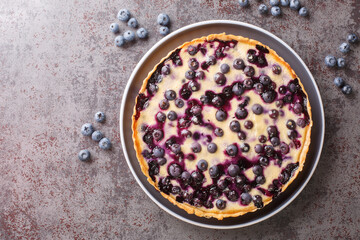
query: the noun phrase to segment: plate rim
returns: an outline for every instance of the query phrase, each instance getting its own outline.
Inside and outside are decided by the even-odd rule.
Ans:
[[[279,213],[298,197],[312,177],[318,164],[323,149],[325,133],[325,116],[322,98],[317,84],[310,70],[298,54],[285,42],[274,34],[260,27],[244,22],[232,20],[208,20],[187,25],[176,30],[163,38],[150,48],[140,60],[135,67],[130,76],[123,93],[120,110],[120,136],[122,149],[127,163],[130,170],[139,185],[149,198],[159,207],[174,217],[192,225],[198,226],[211,229],[235,229],[249,226],[263,221]],[[271,37],[283,45],[290,50],[303,66],[309,75],[311,80],[314,84],[316,92],[318,96],[321,108],[322,132],[320,147],[313,166],[309,174],[303,183],[289,199],[272,212],[258,218],[258,219],[247,222],[229,226],[206,224],[184,218],[161,204],[158,200],[154,198],[150,192],[145,188],[142,182],[141,182],[131,164],[129,156],[125,145],[125,141],[123,129],[124,129],[124,119],[125,101],[128,95],[130,87],[136,75],[140,68],[150,55],[161,45],[169,39],[178,34],[190,29],[211,24],[228,24],[250,28],[261,32]]]

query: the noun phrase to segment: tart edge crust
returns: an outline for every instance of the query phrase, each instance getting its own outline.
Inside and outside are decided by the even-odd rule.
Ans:
[[[275,51],[258,41],[240,36],[228,35],[225,32],[220,34],[213,34],[199,38],[193,40],[185,43],[168,53],[168,55],[161,59],[157,65],[149,73],[145,79],[139,92],[142,93],[146,91],[146,87],[149,79],[156,70],[157,66],[169,57],[174,51],[187,47],[187,46],[217,39],[224,41],[228,41],[235,40],[253,45],[260,45],[265,47],[269,50],[269,54],[273,56],[276,61],[289,70],[293,79],[297,78],[302,89],[306,96],[307,102],[307,110],[309,115],[310,123],[305,128],[305,140],[301,147],[301,153],[297,162],[299,162],[299,166],[286,184],[282,185],[281,191],[279,194],[286,190],[286,189],[296,178],[300,171],[302,171],[311,140],[310,136],[311,134],[311,128],[313,124],[312,119],[311,107],[309,101],[307,92],[306,92],[302,83],[288,63],[284,61],[284,59],[277,55]],[[243,208],[241,211],[237,210],[228,210],[230,211],[222,210],[220,211],[214,207],[213,209],[197,208],[187,203],[183,203],[177,202],[175,198],[160,191],[156,183],[149,176],[147,163],[141,153],[140,140],[138,136],[137,127],[138,123],[136,119],[135,120],[137,99],[135,98],[134,112],[132,118],[132,126],[134,146],[141,169],[147,178],[148,182],[156,188],[160,192],[163,197],[167,199],[173,204],[184,210],[190,214],[195,214],[196,216],[210,218],[212,217],[221,220],[228,217],[237,217],[244,214],[258,210],[254,205]],[[272,197],[263,198],[263,203],[264,207],[272,201]]]

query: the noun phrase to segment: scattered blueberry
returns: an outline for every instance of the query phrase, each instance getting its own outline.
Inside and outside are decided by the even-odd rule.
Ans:
[[[247,7],[249,5],[249,1],[247,0],[239,0],[239,3],[240,7]]]
[[[280,145],[280,139],[277,137],[273,137],[270,139],[270,143],[271,142],[273,146],[277,146]]]
[[[241,151],[244,152],[249,152],[250,148],[249,144],[245,143],[242,143],[240,146]]]
[[[217,165],[213,165],[215,166],[210,167],[209,172],[211,178],[217,178],[219,174],[219,169]]]
[[[214,76],[214,80],[217,84],[222,86],[223,85],[226,83],[226,78],[224,74],[220,72],[216,73]]]
[[[247,77],[251,77],[254,76],[255,72],[255,69],[251,66],[246,66],[243,71],[244,71],[244,72]]]
[[[289,6],[290,2],[290,0],[282,0],[280,1],[281,5],[282,6]]]
[[[263,113],[263,107],[259,104],[254,104],[252,107],[252,112],[253,110],[254,114],[259,115]]]
[[[269,111],[269,114],[270,118],[274,119],[278,118],[279,114],[279,111],[275,109],[273,109]]]
[[[94,117],[94,118],[96,121],[101,123],[105,121],[105,114],[102,112],[97,112]]]
[[[245,140],[246,138],[246,133],[242,131],[239,131],[238,134],[238,138],[241,140]]]
[[[169,107],[170,106],[168,100],[164,99],[162,99],[159,104],[159,107],[163,110],[167,110]]]
[[[191,146],[191,150],[195,153],[197,153],[201,152],[202,147],[201,146],[198,142],[194,142]]]
[[[273,73],[279,75],[280,74],[282,70],[280,66],[278,64],[274,64],[272,67],[272,69]]]
[[[226,208],[226,201],[222,200],[223,199],[218,199],[216,202],[216,207],[221,210],[222,210]],[[242,0],[238,0],[240,1]]]
[[[346,63],[344,58],[338,58],[337,61],[337,65],[340,69],[341,68],[345,67]]]
[[[344,53],[348,53],[350,50],[350,45],[348,43],[344,42],[339,46],[339,48],[340,52]]]
[[[356,34],[352,33],[347,36],[347,41],[350,43],[356,43],[358,40],[358,36]]]
[[[172,144],[170,148],[173,153],[177,154],[181,152],[181,146],[179,144],[175,143],[176,144]]]
[[[134,18],[130,18],[128,22],[127,23],[128,26],[133,28],[137,28],[138,27],[138,23],[136,19]]]
[[[165,93],[165,98],[168,100],[174,100],[176,97],[176,92],[172,90],[166,90]]]
[[[231,144],[226,147],[226,151],[228,155],[233,157],[237,155],[238,151],[238,149],[236,145],[235,144]]]
[[[280,150],[282,154],[287,154],[289,151],[289,147],[286,143],[282,142],[280,145]]]
[[[117,17],[120,21],[125,21],[125,22],[129,20],[130,16],[130,12],[126,9],[122,9],[118,12]]]
[[[165,65],[161,68],[161,73],[165,75],[169,75],[170,73],[170,66],[167,64]]]
[[[255,152],[258,153],[262,153],[263,152],[263,148],[261,144],[256,144],[254,148]]]
[[[273,6],[278,6],[280,2],[280,0],[270,0],[270,5]]]
[[[259,159],[259,164],[262,166],[268,166],[269,162],[269,159],[267,157],[263,156],[262,155]]]
[[[156,119],[160,122],[165,122],[166,118],[166,115],[162,112],[158,112],[156,116]]]
[[[325,58],[325,64],[329,67],[333,67],[335,66],[337,62],[335,57],[331,55],[327,55]]]
[[[165,165],[167,161],[167,159],[163,157],[161,157],[157,159],[158,164],[161,166]]]
[[[102,149],[107,150],[111,148],[111,143],[109,139],[107,138],[102,138],[99,143],[99,147]]]
[[[308,15],[308,9],[305,7],[301,7],[299,11],[299,15],[303,17],[309,16]]]
[[[351,94],[352,90],[352,87],[350,85],[347,85],[343,86],[341,90],[342,90],[343,94],[347,95]]]
[[[281,12],[281,11],[280,7],[276,6],[273,6],[271,9],[271,13],[272,15],[278,17],[276,16],[280,16]]]
[[[238,107],[235,112],[235,114],[236,118],[241,119],[245,119],[248,115],[248,111],[244,108]]]
[[[180,176],[182,172],[182,170],[180,166],[177,164],[175,163],[170,165],[168,171],[169,169],[169,173],[172,177],[176,177],[175,178]]]
[[[169,34],[170,31],[168,27],[164,26],[161,26],[159,29],[159,33],[164,36],[167,36],[165,35]]]
[[[85,136],[91,136],[92,132],[93,134],[94,129],[92,125],[93,124],[87,123],[85,123],[81,128],[81,133]]]
[[[157,158],[159,158],[164,157],[165,153],[165,150],[162,148],[158,146],[156,146],[153,150],[153,156]]]
[[[148,34],[148,31],[144,28],[139,28],[136,32],[138,37],[141,39],[143,39],[147,38]]]
[[[268,7],[264,4],[260,4],[258,8],[259,13],[263,15],[268,13]]]
[[[237,96],[239,96],[243,94],[244,90],[243,86],[239,83],[238,83],[234,84],[234,85],[232,89],[232,92]]]
[[[240,130],[240,125],[239,121],[235,120],[234,120],[230,122],[229,126],[231,131],[235,132],[239,132]]]
[[[232,177],[233,177],[237,176],[240,172],[240,170],[239,166],[234,164],[230,164],[227,169],[228,174]]]
[[[118,33],[119,31],[119,25],[116,23],[112,23],[110,26],[110,30],[114,33]]]
[[[227,64],[225,63],[220,66],[220,71],[224,74],[228,73],[230,70],[230,66]]]
[[[201,171],[206,171],[208,167],[208,164],[206,160],[202,159],[203,160],[200,160],[197,164],[198,169]]]
[[[233,67],[238,70],[243,70],[245,68],[245,64],[243,60],[241,59],[235,59],[233,63]]]
[[[167,118],[171,121],[173,121],[177,119],[177,115],[175,111],[169,111],[168,115],[167,113]]]
[[[115,45],[118,47],[120,47],[124,45],[125,41],[124,37],[120,35],[116,37],[115,40]]]
[[[98,142],[103,138],[103,134],[99,131],[97,130],[96,132],[95,130],[92,134],[92,140],[96,141],[97,142]]]
[[[251,204],[250,203],[252,200],[252,198],[250,194],[248,193],[242,193],[241,196],[241,203],[245,205]]]
[[[217,145],[214,143],[210,143],[207,145],[207,149],[209,153],[215,153],[217,150]]]
[[[79,160],[83,161],[87,161],[89,160],[91,155],[89,151],[85,149],[83,150],[81,150],[78,155]]]
[[[290,7],[292,10],[296,10],[296,11],[300,9],[301,5],[300,6],[300,1],[298,0],[290,0]]]
[[[343,87],[345,83],[343,79],[344,78],[338,77],[337,76],[334,80],[334,83],[337,87],[342,88]]]
[[[168,15],[164,13],[160,13],[157,18],[157,22],[159,25],[166,26],[169,24],[170,20],[169,16]]]
[[[246,120],[244,123],[244,127],[247,129],[251,129],[253,126],[253,122],[250,120]]]
[[[129,31],[124,32],[124,37],[125,41],[130,42],[134,40],[135,39],[135,35],[133,31],[127,30]]]
[[[175,100],[175,104],[178,108],[182,108],[184,105],[184,101],[183,100],[178,98],[178,99]]]
[[[219,111],[218,109],[215,115],[216,119],[219,121],[223,121],[227,118],[227,114],[224,110],[220,109]]]
[[[219,137],[221,137],[225,134],[224,133],[223,129],[219,128],[217,128],[214,130],[214,134]]]

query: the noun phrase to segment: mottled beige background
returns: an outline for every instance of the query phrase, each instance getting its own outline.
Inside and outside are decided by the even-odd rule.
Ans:
[[[357,239],[360,234],[360,173],[360,110],[359,105],[360,45],[345,57],[349,66],[344,70],[329,70],[322,64],[325,54],[343,55],[336,49],[351,29],[359,33],[360,17],[360,4],[358,0],[340,1],[301,0],[309,8],[311,19],[302,18],[286,7],[282,18],[262,17],[257,12],[258,1],[251,0],[252,8],[244,10],[239,8],[236,0],[220,1],[160,0],[154,1],[130,0],[126,1],[98,0],[77,1],[37,0],[0,0],[0,223],[0,239],[91,239],[253,239],[267,238],[274,239]],[[161,38],[157,31],[156,16],[161,12],[169,13],[172,21],[171,31],[188,24],[211,19],[227,19],[244,21],[265,28],[281,38],[298,52],[313,73],[323,98],[326,118],[326,138],[322,157],[313,178],[297,199],[279,214],[259,224],[242,229],[226,231],[202,229],[177,220],[159,208],[150,200],[136,183],[127,166],[121,149],[118,122],[118,118],[123,90],[134,67],[147,50]],[[116,20],[116,13],[121,8],[128,8],[138,20],[141,26],[149,29],[150,35],[149,41],[139,41],[126,48],[116,48],[113,43],[114,37],[108,26]],[[106,124],[95,124],[113,143],[112,151],[100,151],[95,143],[79,134],[82,123],[93,121],[93,114],[100,109],[107,114]],[[352,97],[346,97],[332,85],[332,79],[338,75],[343,77],[355,88]],[[81,148],[88,148],[93,155],[91,163],[81,163],[76,156]],[[121,32],[128,28],[125,23],[120,23]]]

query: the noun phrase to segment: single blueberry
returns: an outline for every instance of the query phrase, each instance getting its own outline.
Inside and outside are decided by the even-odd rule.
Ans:
[[[297,138],[298,134],[297,134],[296,130],[288,130],[287,135],[289,138],[290,139],[292,140]]]
[[[267,127],[267,133],[268,133],[270,138],[275,137],[278,135],[278,132],[276,127],[274,126],[271,126]]]
[[[240,128],[240,124],[239,121],[235,120],[232,120],[229,125],[231,131],[235,132],[239,132],[241,127]]]
[[[250,145],[246,143],[242,143],[240,146],[241,151],[244,152],[249,152],[250,148]]]
[[[181,190],[182,189],[178,186],[173,186],[171,190],[171,193],[174,194],[179,194]]]
[[[217,128],[214,130],[214,134],[218,137],[222,137],[224,134],[224,133],[223,129],[219,128]]]
[[[180,166],[178,164],[174,163],[170,165],[168,170],[170,175],[171,176],[176,178],[180,176],[182,172],[182,170]]]
[[[263,206],[262,197],[259,195],[255,195],[254,197],[253,195],[253,199],[254,205],[258,208],[262,208]]]
[[[278,110],[274,109],[273,109],[269,111],[269,114],[270,118],[275,119],[277,119],[279,115],[279,114]]]
[[[303,128],[307,125],[305,119],[304,118],[300,118],[296,120],[298,121],[296,122],[299,127]]]
[[[185,78],[190,80],[194,78],[195,76],[195,72],[193,70],[189,70],[185,72]]]
[[[327,55],[325,58],[325,64],[329,67],[333,67],[335,66],[337,62],[335,57],[331,55]]]
[[[86,124],[82,125],[81,129],[81,133],[85,136],[91,136],[92,132],[93,134],[94,129],[92,125],[93,124],[88,123],[84,123]]]
[[[222,98],[220,96],[216,95],[211,101],[214,106],[219,107],[223,106],[224,102]]]
[[[280,1],[281,5],[282,6],[289,6],[290,2],[290,0],[282,0]]]
[[[137,28],[138,27],[138,23],[136,19],[134,18],[130,18],[127,23],[128,26],[133,28]]]
[[[235,144],[231,144],[226,147],[226,151],[228,155],[233,157],[237,155],[238,151],[238,149],[236,145]]]
[[[290,119],[290,121],[289,119],[286,123],[286,127],[291,130],[294,130],[296,127],[295,121],[294,121]]]
[[[130,12],[126,9],[122,9],[118,12],[117,17],[120,21],[124,21],[124,22],[128,21],[128,20],[130,17]]]
[[[167,113],[167,118],[171,121],[173,121],[177,119],[177,115],[175,111],[169,111],[168,115]]]
[[[263,152],[263,148],[261,144],[256,144],[254,148],[255,152],[258,153],[262,153]]]
[[[91,156],[90,152],[88,150],[84,149],[85,150],[81,150],[78,155],[79,160],[83,161],[87,161],[90,160],[90,156]]]
[[[215,165],[211,167],[210,166],[209,173],[210,177],[213,178],[217,178],[219,176],[219,172],[220,172],[218,167],[219,166]]]
[[[298,114],[302,113],[303,109],[302,105],[299,103],[295,103],[293,107],[293,109],[294,113]]]
[[[195,59],[197,58],[192,58],[188,61],[188,65],[191,70],[197,70],[199,67],[199,62]]]
[[[254,104],[252,107],[252,112],[253,110],[254,114],[259,115],[263,113],[263,107],[259,104]]]
[[[179,144],[175,143],[173,144],[172,144],[170,148],[173,153],[177,154],[181,152],[181,146]]]
[[[246,138],[246,133],[242,131],[239,131],[238,134],[238,138],[241,140],[245,140]]]
[[[93,132],[91,137],[93,138],[91,139],[97,142],[98,142],[103,138],[103,134],[98,130]]]
[[[265,86],[269,85],[272,81],[269,76],[265,75],[260,75],[259,79],[260,83],[261,83]]]
[[[268,91],[266,92],[261,95],[263,100],[267,103],[271,103],[275,100],[276,96],[275,92],[273,91]]]
[[[204,170],[205,172],[208,168],[208,164],[206,160],[202,159],[203,160],[200,160],[197,164],[198,169],[203,172]]]
[[[105,121],[105,114],[102,112],[97,112],[94,116],[95,121],[100,122],[101,123]]]
[[[341,68],[345,67],[346,63],[344,58],[338,58],[337,61],[337,65],[340,69]]]
[[[194,153],[198,153],[201,152],[202,147],[201,146],[198,142],[194,142],[193,144],[192,142],[191,149]]]
[[[281,11],[280,7],[276,6],[272,6],[274,7],[271,7],[271,13],[273,16],[277,16],[276,17],[281,15]]]
[[[159,104],[160,109],[165,110],[167,110],[169,107],[170,106],[168,100],[166,99],[162,99]]]
[[[178,98],[178,99],[175,100],[175,104],[178,108],[182,108],[184,105],[184,101],[183,100]]]
[[[239,83],[235,83],[232,88],[232,92],[237,96],[239,96],[243,94],[244,93],[244,89],[242,85],[240,84],[242,83],[237,82]]]
[[[163,157],[161,157],[157,159],[157,163],[161,166],[165,165],[167,161],[167,159]]]
[[[334,80],[334,83],[337,87],[342,88],[343,87],[345,83],[343,79],[344,78],[338,77],[337,76]]]
[[[270,0],[270,5],[273,6],[278,6],[280,2],[280,0]]]
[[[282,142],[280,145],[280,150],[282,154],[287,154],[289,151],[289,147],[286,143]]]
[[[340,52],[344,53],[348,53],[350,50],[350,45],[348,43],[344,42],[339,46],[339,48]]]
[[[227,64],[225,63],[220,66],[220,71],[224,74],[228,73],[230,70],[230,66]]]
[[[244,72],[247,77],[250,77],[254,76],[255,72],[255,69],[251,66],[247,66],[244,68]]]
[[[119,31],[119,25],[116,23],[112,23],[110,26],[110,30],[114,33],[118,33]]]
[[[134,40],[135,39],[135,35],[133,31],[127,30],[129,31],[124,32],[124,37],[125,41],[130,42]]]
[[[255,180],[257,184],[259,184],[260,185],[265,183],[266,181],[265,177],[262,175],[258,176],[257,176]]]
[[[165,93],[165,98],[168,100],[174,100],[176,97],[176,92],[172,90],[166,90]]]
[[[270,143],[271,142],[273,146],[277,146],[280,145],[280,139],[277,137],[273,137],[270,139]]]
[[[201,106],[197,105],[193,105],[190,110],[191,113],[196,116],[200,115],[202,110]]]
[[[237,119],[244,119],[248,116],[248,112],[245,108],[239,107],[238,107],[235,112],[235,115]]]
[[[116,37],[115,40],[115,45],[118,47],[120,47],[124,45],[125,44],[125,40],[123,36],[120,35]]]
[[[245,64],[243,60],[241,59],[235,59],[233,62],[233,67],[238,70],[243,70],[245,68]]]
[[[192,56],[194,56],[198,51],[199,50],[195,47],[190,45],[187,49],[187,52]]]
[[[227,191],[226,195],[229,200],[233,202],[235,202],[239,199],[239,195],[238,194],[235,190],[232,190],[228,192]]]
[[[195,76],[198,80],[202,80],[205,79],[205,75],[204,71],[197,71],[195,75]]]
[[[157,22],[159,25],[166,26],[170,23],[170,19],[168,15],[164,13],[160,13],[157,18]]]
[[[159,29],[159,33],[164,36],[168,35],[170,31],[168,27],[164,26],[161,26]]]
[[[303,17],[304,17],[308,16],[309,12],[308,14],[308,9],[305,7],[301,7],[299,11],[299,15]]]
[[[217,181],[217,185],[220,190],[224,190],[228,185],[229,183],[226,178],[224,179],[220,179]]]
[[[223,121],[227,118],[227,114],[224,110],[220,109],[218,110],[217,111],[215,115],[217,120],[219,121]]]
[[[241,196],[241,203],[244,205],[249,205],[251,203],[252,199],[251,195],[248,193],[242,193]]]
[[[279,89],[279,93],[281,94],[285,94],[287,91],[287,87],[283,85],[284,86],[280,86]]]
[[[350,85],[347,85],[343,86],[341,90],[342,90],[343,94],[347,95],[351,94],[352,90],[352,87]]]
[[[272,67],[272,69],[273,73],[279,75],[280,74],[282,70],[280,66],[278,64],[274,64]]]
[[[225,209],[226,207],[226,201],[222,200],[223,199],[218,199],[216,202],[216,207],[221,210]],[[248,1],[246,0],[238,0],[241,1]]]
[[[207,149],[209,153],[215,153],[217,150],[217,145],[214,143],[210,143],[207,145]]]
[[[356,34],[352,33],[350,34],[348,34],[347,39],[348,42],[351,43],[356,43],[358,40],[358,36]]]
[[[267,141],[267,137],[263,135],[260,135],[258,138],[259,142],[261,143],[265,143]]]
[[[260,4],[258,8],[259,13],[263,15],[268,13],[268,7],[264,4]]]
[[[253,81],[251,78],[248,78],[244,80],[243,85],[245,88],[246,89],[252,89],[253,87],[254,82]]]
[[[220,72],[216,73],[214,76],[214,80],[216,83],[217,84],[221,86],[225,84],[226,82],[226,78],[224,74]]]
[[[264,85],[261,83],[257,83],[254,85],[255,91],[259,94],[260,94],[264,92]]]
[[[156,115],[156,119],[160,122],[165,122],[166,119],[166,115],[162,112],[158,112]]]
[[[138,38],[143,39],[147,38],[148,36],[148,31],[144,28],[140,28],[136,31]]]
[[[199,91],[200,89],[200,85],[197,81],[193,80],[188,83],[188,88],[193,92]]]
[[[153,150],[153,156],[157,158],[163,157],[165,154],[165,150],[162,148],[158,146],[156,146]]]
[[[228,174],[232,177],[233,177],[237,176],[240,172],[240,169],[238,165],[234,164],[230,164],[227,169]]]
[[[238,0],[240,7],[245,7],[249,6],[249,1],[247,0]]]
[[[290,7],[292,10],[296,10],[296,11],[300,9],[301,5],[300,6],[300,1],[298,0],[290,0]]]
[[[183,171],[181,175],[181,178],[184,183],[189,183],[191,180],[191,174],[189,172],[185,171]]]
[[[253,122],[250,120],[246,120],[244,123],[244,127],[247,129],[252,129],[253,125]]]
[[[269,159],[267,157],[263,156],[262,155],[259,159],[259,164],[262,166],[268,166],[269,164]]]
[[[191,173],[191,176],[195,182],[195,183],[199,184],[202,183],[203,179],[203,175],[199,172],[197,171],[195,171]]]
[[[107,138],[102,138],[99,143],[99,147],[102,149],[107,150],[111,148],[111,143],[109,139]]]

